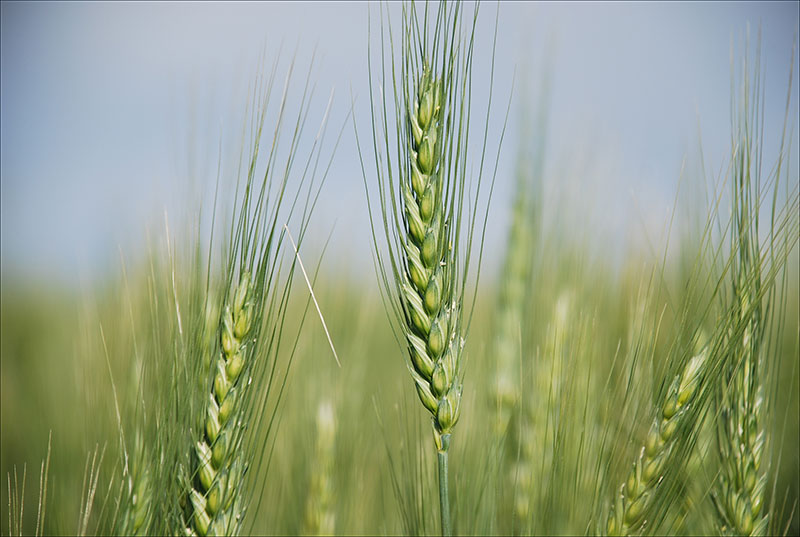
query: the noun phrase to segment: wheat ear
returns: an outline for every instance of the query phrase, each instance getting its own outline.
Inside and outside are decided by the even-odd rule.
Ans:
[[[512,212],[512,222],[509,230],[495,318],[493,324],[494,334],[489,358],[495,365],[491,404],[494,412],[493,430],[496,444],[501,451],[500,474],[507,478],[501,490],[512,491],[517,516],[527,517],[530,497],[524,493],[530,489],[532,479],[528,453],[532,435],[524,414],[526,405],[522,401],[519,378],[522,339],[525,332],[522,321],[530,273],[531,229],[530,204],[524,169],[519,169]],[[509,520],[508,514],[498,510],[498,520]]]
[[[762,374],[764,370],[764,353],[769,352],[764,343],[766,326],[769,322],[770,303],[773,292],[773,281],[762,267],[765,250],[759,243],[759,218],[761,189],[760,157],[763,140],[763,121],[759,116],[760,86],[760,61],[757,56],[753,80],[748,80],[748,58],[745,54],[742,94],[734,115],[731,179],[732,195],[731,250],[732,288],[728,340],[731,351],[722,386],[717,395],[717,444],[722,467],[712,498],[718,514],[719,529],[722,534],[761,535],[767,531],[768,517],[763,512],[763,496],[767,477],[761,462],[765,442]]]
[[[186,532],[190,535],[229,535],[237,532],[241,519],[240,504],[236,501],[244,466],[239,448],[241,441],[241,425],[239,418],[241,392],[247,388],[246,362],[250,358],[252,342],[249,338],[252,316],[252,292],[249,273],[244,272],[231,301],[225,308],[220,324],[220,339],[221,349],[213,364],[212,379],[207,401],[204,428],[195,447],[195,471],[188,490],[189,501],[187,507]]]
[[[512,222],[508,238],[494,331],[492,359],[496,365],[493,393],[496,413],[495,432],[499,440],[505,436],[514,408],[519,402],[520,396],[518,384],[514,380],[518,373],[518,363],[519,347],[522,336],[522,321],[531,267],[532,222],[531,213],[532,208],[526,183],[527,176],[520,170],[512,214]]]
[[[763,318],[759,293],[761,285],[758,269],[751,266],[750,252],[742,253],[742,268],[751,273],[751,279],[745,280],[744,276],[734,287],[734,295],[739,301],[738,313],[739,323],[733,322],[731,342],[731,357],[724,383],[718,394],[717,444],[722,467],[716,486],[711,496],[719,518],[719,531],[725,535],[762,535],[766,533],[768,518],[763,511],[763,500],[767,477],[762,466],[762,455],[765,443],[765,431],[762,423],[763,403],[760,356],[763,333],[759,326]],[[745,244],[740,244],[743,250],[747,249]]]
[[[335,513],[333,509],[333,473],[336,426],[334,407],[329,401],[323,401],[318,408],[316,423],[317,432],[316,451],[309,492],[306,505],[303,535],[333,535],[335,531]]]
[[[122,535],[147,535],[150,531],[150,521],[152,517],[152,482],[148,462],[149,450],[143,440],[141,431],[137,431],[135,437],[134,452],[131,464],[131,469],[127,478],[128,496],[129,500],[123,515],[122,528]]]
[[[380,276],[389,300],[387,305],[396,322],[396,334],[408,353],[408,364],[419,398],[431,416],[439,466],[439,492],[443,535],[451,533],[447,471],[451,434],[460,416],[462,388],[461,358],[465,331],[462,314],[477,213],[471,210],[482,202],[480,188],[483,160],[473,183],[467,181],[467,157],[476,151],[468,151],[472,56],[478,9],[476,4],[470,30],[464,31],[460,16],[463,5],[441,1],[435,11],[427,6],[419,14],[414,3],[404,6],[400,62],[391,57],[395,124],[389,133],[387,93],[383,93],[383,107],[378,105],[372,92],[373,137],[378,175],[377,185],[383,229],[389,248],[387,263],[378,244],[375,211],[369,206]],[[382,57],[381,70],[384,88],[388,84],[386,62]],[[368,198],[370,186],[361,161]],[[485,152],[485,137],[483,149],[477,152],[482,158]],[[372,64],[370,59],[369,70],[372,81]]]
[[[453,276],[448,262],[441,175],[439,168],[439,156],[444,132],[441,123],[441,108],[442,87],[440,78],[435,79],[426,60],[418,85],[417,95],[408,105],[410,173],[407,180],[401,183],[407,228],[404,244],[407,268],[402,285],[405,316],[405,334],[412,365],[410,369],[420,400],[432,416],[435,442],[438,454],[443,534],[450,534],[449,507],[447,484],[447,453],[450,443],[450,434],[459,417],[462,389],[459,381],[462,344],[458,303],[452,300]]]
[[[609,535],[627,535],[639,532],[646,523],[646,514],[649,506],[657,495],[665,467],[676,440],[676,432],[684,427],[688,409],[700,384],[707,363],[708,347],[688,361],[681,374],[676,376],[659,411],[659,417],[655,419],[646,440],[634,462],[630,475],[622,485],[608,516],[606,530]]]
[[[420,400],[433,416],[435,444],[440,452],[446,452],[449,445],[449,436],[459,417],[461,397],[461,386],[457,381],[460,363],[461,339],[455,330],[458,325],[458,307],[451,297],[451,276],[446,258],[441,178],[438,174],[439,146],[442,135],[441,122],[441,80],[433,78],[430,67],[425,65],[418,87],[418,95],[408,106],[408,118],[410,126],[410,180],[402,183],[407,229],[405,248],[407,267],[403,288],[406,317],[405,331],[412,365],[411,371]]]
[[[724,397],[725,402],[720,417],[719,451],[724,462],[717,486],[712,496],[720,518],[720,529],[723,534],[746,535],[765,535],[769,518],[762,511],[766,476],[761,466],[764,443],[764,430],[760,423],[760,417],[763,398],[759,392],[755,392],[747,387],[747,375],[743,372],[736,375],[731,393]]]

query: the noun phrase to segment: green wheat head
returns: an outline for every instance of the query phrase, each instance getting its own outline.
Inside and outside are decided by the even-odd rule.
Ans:
[[[761,118],[762,95],[760,58],[756,56],[753,72],[749,72],[749,57],[745,53],[740,94],[732,96],[732,161],[730,169],[731,211],[730,241],[731,253],[729,292],[724,298],[729,310],[730,327],[726,335],[731,351],[715,401],[717,410],[716,430],[717,448],[721,469],[711,496],[716,509],[719,532],[725,535],[763,535],[768,532],[769,516],[764,500],[770,466],[765,450],[768,441],[765,421],[769,414],[769,401],[765,397],[766,383],[775,356],[768,337],[779,337],[780,331],[770,333],[773,313],[778,302],[776,292],[776,272],[785,262],[785,242],[775,232],[791,221],[788,239],[793,245],[797,240],[795,214],[790,221],[776,206],[776,197],[772,201],[770,229],[766,242],[760,235],[759,224],[763,195],[780,182],[785,126],[775,175],[763,181],[761,173],[761,157],[763,142],[763,122]]]
[[[291,288],[297,259],[294,251],[284,252],[286,229],[292,228],[300,245],[328,168],[317,168],[326,137],[327,113],[306,156],[298,155],[312,96],[309,77],[294,103],[291,91],[293,66],[286,75],[284,94],[274,98],[278,60],[269,74],[258,77],[252,87],[241,157],[234,184],[227,185],[218,176],[218,196],[231,204],[225,226],[215,200],[209,238],[202,236],[200,223],[195,221],[180,246],[172,249],[167,235],[167,255],[152,254],[146,280],[148,306],[135,309],[143,319],[131,320],[136,362],[142,361],[129,417],[122,417],[119,425],[122,477],[118,496],[106,495],[117,504],[112,509],[104,504],[96,522],[97,531],[117,534],[236,535],[246,530],[264,494],[262,479],[270,460],[266,452],[273,441],[278,406],[286,385],[295,347],[281,354]],[[277,106],[281,109],[271,130],[271,146],[261,147],[268,111]],[[85,503],[83,529],[93,516],[90,502]],[[304,158],[302,174],[295,179],[295,163]],[[296,121],[286,110],[299,103]]]
[[[283,373],[277,375],[276,366],[282,340],[287,336],[283,331],[297,258],[283,259],[287,224],[295,221],[298,245],[305,234],[315,199],[324,180],[316,177],[316,165],[309,171],[309,164],[318,161],[328,119],[325,115],[300,179],[290,187],[297,150],[297,140],[303,131],[310,98],[308,78],[299,103],[300,109],[288,149],[281,149],[280,139],[285,115],[279,114],[264,173],[260,173],[259,147],[275,75],[274,68],[269,80],[260,80],[253,93],[254,127],[251,133],[251,148],[225,245],[227,254],[221,280],[221,293],[207,284],[204,300],[196,308],[195,322],[198,333],[187,355],[191,377],[201,380],[198,389],[185,397],[189,404],[186,417],[190,425],[184,446],[191,456],[184,457],[181,466],[188,469],[179,477],[183,491],[179,496],[181,533],[203,535],[239,535],[249,505],[260,501],[259,487],[248,478],[252,469],[257,476],[265,458],[266,444],[272,433],[277,405],[285,388],[291,357]],[[280,102],[281,111],[286,107],[287,97],[285,92]],[[293,75],[290,68],[285,82],[288,88]],[[213,303],[218,295],[225,298],[219,306]],[[212,324],[215,312],[220,312],[216,326]],[[269,409],[270,397],[278,398]],[[279,159],[285,159],[285,164],[278,166]]]
[[[661,407],[659,414],[654,421],[638,456],[634,462],[628,478],[622,485],[609,514],[606,529],[608,535],[627,535],[639,533],[648,521],[646,515],[651,508],[650,504],[657,501],[658,489],[677,440],[679,430],[687,428],[687,421],[693,417],[687,410],[694,399],[698,386],[702,380],[708,363],[708,348],[704,348],[701,352],[690,359],[680,374],[675,376]]]
[[[373,99],[373,142],[376,153],[377,182],[384,236],[389,247],[387,260],[381,252],[375,227],[374,209],[370,207],[380,276],[394,316],[396,334],[407,351],[409,370],[420,400],[432,417],[435,445],[440,452],[447,452],[450,435],[460,416],[463,373],[462,358],[465,331],[464,302],[468,263],[474,228],[475,213],[468,213],[466,203],[479,192],[470,191],[467,181],[469,98],[472,50],[472,37],[462,38],[461,4],[440,2],[435,9],[426,3],[422,9],[412,3],[403,7],[402,34],[399,61],[392,57],[391,82],[387,85],[387,68],[383,60],[381,75],[384,87],[393,87],[395,124],[388,125],[390,103],[385,92],[381,105]],[[370,187],[365,174],[365,185],[369,196]]]
[[[190,526],[188,533],[194,532],[200,535],[227,535],[235,533],[241,521],[241,507],[237,493],[237,484],[241,481],[244,464],[241,447],[242,429],[245,423],[240,415],[242,407],[238,400],[244,397],[243,393],[248,387],[249,379],[241,375],[247,361],[252,359],[252,347],[255,343],[250,334],[253,303],[250,274],[245,272],[223,314],[220,329],[221,349],[213,363],[212,380],[207,406],[203,433],[195,446],[197,479],[190,480],[189,489],[189,498],[192,508],[188,520]]]

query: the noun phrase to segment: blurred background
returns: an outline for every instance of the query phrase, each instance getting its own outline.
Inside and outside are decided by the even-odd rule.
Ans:
[[[2,397],[0,475],[28,468],[26,527],[35,515],[38,470],[53,437],[49,532],[72,533],[85,495],[78,495],[94,453],[109,452],[105,464],[114,465],[116,421],[110,378],[115,378],[122,401],[131,375],[130,356],[158,293],[146,281],[149,253],[163,261],[165,227],[169,227],[172,251],[190,248],[200,204],[207,223],[218,177],[221,187],[220,215],[228,216],[230,191],[237,178],[254,79],[276,67],[276,101],[287,69],[295,69],[287,93],[290,106],[299,102],[306,78],[314,92],[300,154],[310,153],[309,141],[327,117],[324,163],[341,135],[302,250],[312,268],[327,244],[315,289],[343,365],[336,367],[317,316],[309,313],[294,357],[270,479],[255,527],[282,534],[315,533],[304,525],[313,474],[327,467],[338,499],[332,503],[337,533],[436,533],[433,515],[414,526],[398,511],[394,476],[408,493],[410,471],[431,472],[429,424],[414,395],[400,349],[391,336],[372,263],[372,239],[355,130],[364,153],[367,181],[373,180],[368,55],[380,54],[381,5],[363,2],[171,3],[69,3],[1,2],[0,7],[0,252]],[[703,224],[712,185],[725,181],[731,152],[732,73],[740,80],[742,56],[761,46],[765,177],[778,159],[790,73],[792,98],[788,121],[796,121],[800,64],[792,52],[800,23],[797,2],[566,3],[482,3],[474,54],[473,124],[481,137],[493,80],[484,179],[495,178],[473,326],[467,346],[469,381],[453,466],[457,531],[480,534],[513,532],[501,516],[493,518],[481,493],[490,473],[469,474],[488,457],[486,425],[493,417],[491,385],[479,381],[494,377],[494,323],[521,154],[535,152],[537,205],[544,228],[534,253],[538,272],[520,337],[527,345],[525,359],[563,352],[581,374],[558,370],[581,397],[598,396],[598,422],[612,433],[616,449],[599,497],[607,499],[623,478],[649,423],[619,425],[620,394],[577,389],[585,371],[609,372],[662,305],[647,302],[645,263],[660,263],[668,241],[673,262],[663,283],[683,299],[680,283]],[[798,368],[797,248],[790,255],[784,330],[776,344],[780,377],[771,424],[777,450],[787,447],[776,482],[777,522],[784,525],[800,493]],[[527,526],[540,532],[586,533],[580,468],[559,468],[575,488],[541,496],[553,519]],[[645,413],[662,378],[645,368],[641,390],[625,404]],[[327,463],[318,465],[320,441],[332,400],[337,440]],[[797,186],[800,136],[794,135],[781,173]],[[666,313],[664,330],[653,344],[656,357],[666,356],[678,322]],[[705,521],[689,517],[667,529],[695,534]],[[308,296],[300,284],[289,312],[295,322]],[[520,365],[524,382],[536,382],[535,359]],[[553,325],[569,323],[568,343],[555,341]],[[400,3],[382,7],[399,25]],[[577,396],[565,405],[574,413],[582,400]],[[0,495],[5,507],[13,478]],[[788,533],[800,531],[796,514]]]
[[[178,3],[2,3],[2,267],[4,275],[20,272],[71,285],[103,276],[116,266],[120,247],[129,256],[140,254],[146,224],[163,222],[163,212],[178,215],[185,205],[187,178],[205,185],[214,181],[223,141],[222,165],[234,160],[247,100],[247,84],[253,80],[263,53],[269,66],[275,57],[297,57],[297,70],[304,73],[315,50],[317,55],[312,77],[322,104],[335,91],[330,124],[338,131],[351,105],[362,136],[369,134],[367,59],[369,17],[376,29],[379,6],[360,2]],[[576,229],[585,228],[590,217],[595,239],[614,244],[658,239],[674,201],[684,159],[697,159],[701,144],[709,174],[718,175],[729,152],[731,57],[739,58],[748,24],[753,42],[761,26],[767,126],[765,162],[773,162],[784,111],[792,44],[798,24],[797,5],[785,2],[645,3],[512,3],[483,5],[475,61],[479,81],[489,73],[493,25],[497,16],[493,127],[500,125],[511,96],[510,121],[500,157],[495,205],[488,229],[489,252],[504,232],[513,183],[509,181],[520,142],[519,111],[541,91],[543,73],[550,73],[547,178],[556,175],[573,202]],[[325,237],[335,224],[331,250],[346,258],[369,242],[365,196],[352,129],[348,126],[337,154],[318,212],[315,232]],[[476,102],[486,102],[488,84],[476,84]],[[497,269],[496,256],[487,255],[489,271]]]

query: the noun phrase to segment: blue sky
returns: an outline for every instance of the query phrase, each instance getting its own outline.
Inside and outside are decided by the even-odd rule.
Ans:
[[[185,190],[190,177],[203,182],[214,178],[220,137],[225,141],[223,165],[229,162],[244,111],[244,98],[262,50],[270,61],[281,47],[284,60],[296,53],[298,70],[304,72],[316,45],[318,56],[313,74],[320,114],[333,87],[332,125],[342,125],[353,97],[360,132],[368,133],[367,83],[368,5],[362,2],[275,3],[2,3],[1,169],[2,271],[24,268],[26,272],[71,283],[115,269],[121,249],[129,257],[140,252],[147,229],[160,225],[165,211],[177,220],[187,208]],[[741,49],[746,24],[763,29],[762,56],[766,73],[766,161],[773,159],[784,110],[792,43],[798,27],[798,3],[723,3],[504,3],[500,5],[495,80],[497,129],[516,69],[517,79],[510,125],[501,156],[494,208],[488,229],[490,259],[497,258],[505,227],[515,153],[520,143],[516,121],[521,103],[532,98],[545,57],[553,64],[547,162],[548,180],[566,192],[577,215],[585,215],[600,240],[628,239],[630,227],[653,231],[662,226],[671,208],[683,159],[691,163],[702,140],[707,167],[718,173],[723,168],[729,147],[730,43]],[[366,207],[352,129],[346,130],[313,224],[322,241],[335,223],[330,253],[334,261],[348,259],[369,241]],[[483,3],[478,38],[488,45],[494,25],[495,4]],[[485,83],[492,48],[477,48],[474,68]],[[520,91],[520,74],[529,73],[531,94]],[[475,102],[486,102],[486,84],[476,84]],[[795,56],[793,111],[796,115],[798,62]],[[792,158],[797,169],[799,137],[795,135]]]

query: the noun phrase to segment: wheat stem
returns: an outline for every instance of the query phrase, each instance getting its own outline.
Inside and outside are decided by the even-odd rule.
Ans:
[[[452,535],[452,528],[451,530],[448,482],[448,452],[440,450],[438,454],[439,486],[441,521],[441,526],[442,536],[445,537]],[[449,435],[445,435],[444,442],[449,445]]]

